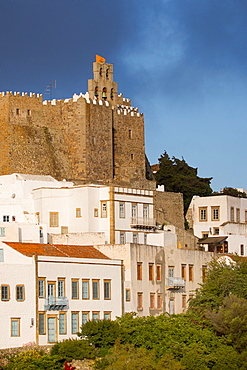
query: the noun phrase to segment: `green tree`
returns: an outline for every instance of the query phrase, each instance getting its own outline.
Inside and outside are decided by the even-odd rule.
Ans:
[[[197,174],[197,168],[194,168],[188,165],[184,159],[180,160],[174,157],[170,158],[166,151],[159,157],[159,169],[155,175],[156,180],[158,185],[164,185],[166,191],[179,192],[183,194],[184,204],[184,209],[186,213],[191,200],[194,195],[203,196],[207,196],[212,194],[212,190],[210,186],[211,178],[200,178]]]

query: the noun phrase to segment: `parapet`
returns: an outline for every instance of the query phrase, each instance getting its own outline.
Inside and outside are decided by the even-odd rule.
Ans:
[[[36,98],[40,100],[41,98],[42,100],[42,94],[35,93],[31,92],[29,94],[26,92],[17,92],[8,91],[4,92],[0,92],[0,97],[8,96],[8,97],[12,96],[10,97],[21,97]]]

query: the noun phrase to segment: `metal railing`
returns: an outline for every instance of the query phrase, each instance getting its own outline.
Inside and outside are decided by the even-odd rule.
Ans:
[[[131,219],[130,223],[131,227],[143,227],[152,228],[156,228],[156,220],[154,218],[136,217],[131,217]]]
[[[171,277],[167,278],[167,288],[171,288],[176,289],[184,288],[185,286],[185,280],[183,278],[179,277]]]
[[[65,297],[55,297],[49,296],[51,297],[45,298],[45,301],[44,310],[56,311],[59,310],[67,310],[69,307],[68,299]]]

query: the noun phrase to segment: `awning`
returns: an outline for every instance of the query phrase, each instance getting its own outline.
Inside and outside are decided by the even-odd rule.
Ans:
[[[203,239],[199,239],[198,244],[212,244],[216,245],[217,244],[222,244],[225,240],[226,242],[227,236],[221,237],[217,236],[219,237],[208,237]]]

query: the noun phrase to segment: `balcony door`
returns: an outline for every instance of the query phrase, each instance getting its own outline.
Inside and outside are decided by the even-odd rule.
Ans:
[[[55,343],[56,341],[56,317],[48,317],[48,342],[51,343]]]

